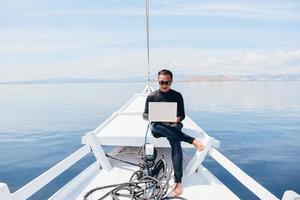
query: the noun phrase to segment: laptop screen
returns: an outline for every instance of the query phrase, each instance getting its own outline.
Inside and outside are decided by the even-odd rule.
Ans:
[[[149,102],[149,121],[158,122],[176,122],[177,114],[177,103],[175,102]]]

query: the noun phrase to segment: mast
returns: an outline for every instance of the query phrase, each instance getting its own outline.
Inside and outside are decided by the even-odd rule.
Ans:
[[[149,45],[149,0],[145,0],[146,17],[146,31],[147,47],[147,92],[149,93],[151,92],[150,85],[150,62]]]

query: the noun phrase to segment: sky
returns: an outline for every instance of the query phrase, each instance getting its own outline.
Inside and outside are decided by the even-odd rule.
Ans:
[[[147,71],[146,52],[145,7],[145,0],[50,0],[22,0],[18,1],[10,0],[0,0],[0,81],[11,81],[56,78],[106,78],[111,79],[136,76],[146,76]],[[300,74],[300,0],[287,0],[283,1],[273,0],[230,1],[222,0],[150,0],[150,65],[151,75],[156,74],[159,69],[165,68],[170,69],[176,74],[219,75],[293,74]]]

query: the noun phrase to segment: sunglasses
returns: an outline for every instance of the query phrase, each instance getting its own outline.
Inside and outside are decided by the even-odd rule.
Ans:
[[[171,85],[172,81],[159,81],[159,84],[162,85]]]

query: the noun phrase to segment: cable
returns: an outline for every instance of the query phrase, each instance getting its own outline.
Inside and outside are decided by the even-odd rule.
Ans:
[[[168,189],[168,182],[170,179],[171,172],[167,174],[167,170],[165,170],[161,175],[156,178],[151,176],[146,176],[136,177],[136,180],[134,180],[134,176],[132,176],[130,181],[125,183],[109,185],[95,188],[86,193],[84,197],[84,200],[86,200],[88,196],[89,196],[96,191],[111,188],[114,188],[100,197],[99,199],[104,199],[109,196],[113,197],[114,196],[132,197],[132,199],[140,200],[145,199],[162,199],[162,198],[166,193]],[[166,167],[168,166],[167,165],[164,160],[160,161],[163,162],[165,166]],[[124,191],[130,192],[128,194],[124,193]]]
[[[144,145],[146,145],[147,141],[147,137],[150,125],[150,121],[148,121],[148,123],[145,135],[144,140]]]
[[[116,184],[109,185],[95,188],[87,192],[84,196],[84,200],[87,200],[94,192],[99,191],[106,189],[110,190],[97,199],[101,200],[105,199],[109,197],[115,200],[119,200],[119,197],[126,197],[130,199],[137,200],[156,200],[179,199],[185,199],[181,197],[170,197],[166,196],[167,192],[169,188],[169,183],[172,173],[172,167],[169,167],[165,161],[163,154],[156,164],[153,160],[148,161],[144,150],[144,146],[141,146],[137,153],[137,157],[140,157],[144,163],[134,163],[124,160],[117,158],[108,154],[106,154],[109,158],[117,160],[135,166],[139,166],[139,169],[133,173],[128,182]],[[121,155],[125,153],[121,153]],[[151,164],[147,163],[150,162]],[[147,170],[147,172],[144,171]]]
[[[108,154],[105,154],[106,156],[112,159],[117,160],[121,162],[122,162],[135,166],[140,166],[140,164],[138,164],[127,161],[122,160],[112,156]]]

